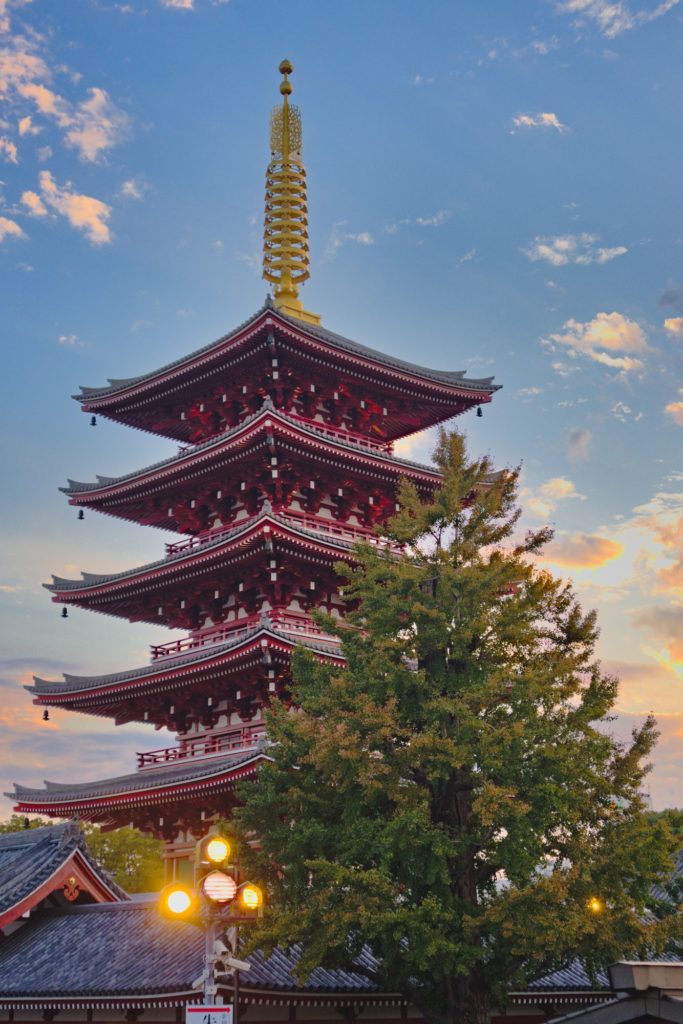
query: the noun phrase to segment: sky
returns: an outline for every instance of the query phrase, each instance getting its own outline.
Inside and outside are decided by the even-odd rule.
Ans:
[[[490,453],[498,466],[521,466],[524,523],[556,529],[543,564],[574,581],[584,606],[599,610],[601,663],[622,679],[614,731],[625,738],[647,712],[655,712],[661,734],[647,788],[654,807],[683,806],[683,253],[682,193],[683,0],[346,0],[342,3],[259,0],[0,0],[0,260],[2,272],[0,652],[0,786],[95,779],[134,770],[134,752],[168,745],[168,734],[54,710],[46,724],[22,687],[33,675],[100,674],[143,665],[165,631],[72,609],[66,621],[40,585],[54,573],[113,572],[159,558],[168,535],[87,512],[82,522],[57,489],[70,477],[85,480],[131,471],[174,453],[174,444],[99,418],[95,430],[70,396],[79,387],[152,370],[226,333],[258,310],[267,295],[260,264],[269,111],[278,100],[278,62],[292,59],[294,100],[301,108],[309,189],[312,276],[301,297],[327,327],[363,343],[428,366],[494,377],[503,387],[481,417],[461,418],[473,454]],[[428,461],[434,437],[420,436],[400,444],[400,453]]]

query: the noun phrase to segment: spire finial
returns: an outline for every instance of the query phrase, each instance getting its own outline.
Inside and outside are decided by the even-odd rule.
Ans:
[[[298,296],[299,286],[310,276],[309,267],[306,173],[301,158],[302,135],[300,111],[288,102],[293,89],[289,77],[293,70],[291,62],[285,59],[278,66],[283,78],[279,88],[284,100],[271,112],[270,127],[271,160],[267,168],[264,237],[263,277],[274,285],[274,301],[276,309],[296,318],[312,323],[320,323],[320,317],[305,310]]]

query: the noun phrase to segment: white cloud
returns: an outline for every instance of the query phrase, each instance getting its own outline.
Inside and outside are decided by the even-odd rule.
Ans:
[[[0,137],[0,156],[7,162],[18,164],[18,152],[16,144],[7,138],[5,137]]]
[[[415,223],[419,226],[437,227],[446,223],[451,218],[451,212],[445,209],[441,209],[432,215],[424,217],[417,217]]]
[[[532,115],[524,113],[520,113],[512,118],[512,123],[515,128],[553,128],[562,133],[568,131],[568,126],[562,123],[554,112],[540,112]]]
[[[25,234],[21,228],[17,223],[6,217],[0,215],[0,244],[7,238],[13,238],[20,239],[26,237]]]
[[[422,75],[418,73],[412,76],[409,81],[412,86],[432,85],[435,81],[435,76],[431,76],[427,77]]]
[[[544,392],[544,388],[536,386],[532,386],[519,389],[515,392],[516,397],[531,397],[536,396]]]
[[[111,242],[110,232],[107,223],[111,214],[111,208],[102,201],[90,196],[74,192],[69,182],[62,186],[58,185],[49,171],[42,171],[39,176],[41,197],[45,204],[55,212],[65,217],[74,228],[81,230],[95,246]]]
[[[333,260],[341,247],[348,242],[352,242],[364,246],[371,246],[375,244],[374,236],[369,231],[364,231],[356,233],[343,231],[341,230],[345,225],[347,221],[341,221],[334,224],[324,252],[324,259],[328,261]]]
[[[123,180],[118,192],[119,196],[125,199],[142,200],[149,187],[145,181],[140,177]]]
[[[672,318],[669,318],[664,321],[664,328],[670,333],[677,337],[683,338],[683,317],[676,317]]]
[[[73,334],[63,334],[58,337],[58,343],[63,346],[68,347],[81,347],[82,345],[77,335]]]
[[[572,358],[583,356],[601,364],[625,372],[643,369],[643,361],[632,356],[648,353],[649,349],[645,333],[637,322],[617,312],[607,313],[601,312],[592,320],[584,323],[571,319],[564,323],[565,332],[553,334],[544,342],[552,348],[559,346],[567,348]]]
[[[675,423],[680,426],[683,426],[683,401],[679,400],[667,404],[664,411],[667,416]],[[683,398],[683,388],[679,389],[679,393]]]
[[[166,8],[181,10],[194,10],[194,0],[161,0],[161,5]]]
[[[521,250],[532,262],[545,261],[557,267],[569,264],[582,265],[589,265],[593,263],[604,264],[628,252],[627,247],[621,246],[608,248],[596,247],[600,236],[588,233],[582,233],[577,235],[553,236],[536,236],[529,245]]]
[[[680,0],[664,0],[650,10],[634,10],[623,0],[560,0],[556,4],[556,8],[560,13],[576,14],[582,19],[591,20],[606,37],[613,38],[625,32],[652,21],[669,12],[678,4]]]

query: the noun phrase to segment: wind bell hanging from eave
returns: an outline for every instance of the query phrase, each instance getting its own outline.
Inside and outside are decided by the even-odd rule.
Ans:
[[[293,89],[288,77],[293,71],[291,61],[283,60],[279,66],[279,71],[284,77],[279,87],[284,101],[271,112],[270,131],[271,158],[266,175],[263,271],[263,277],[274,285],[274,303],[276,308],[287,315],[312,324],[320,323],[320,316],[305,310],[298,296],[299,286],[310,277],[309,260],[306,172],[301,159],[302,137],[301,117],[298,108],[288,103]]]

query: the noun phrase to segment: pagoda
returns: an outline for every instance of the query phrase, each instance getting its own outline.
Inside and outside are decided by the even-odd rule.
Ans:
[[[169,531],[172,537],[159,561],[112,574],[82,573],[81,579],[54,578],[47,588],[66,616],[70,605],[185,632],[185,638],[151,646],[150,664],[113,674],[33,681],[34,704],[112,718],[114,723],[143,722],[174,733],[175,743],[139,754],[136,772],[89,783],[46,783],[43,789],[15,786],[16,811],[97,822],[108,828],[129,824],[166,839],[170,878],[213,819],[230,815],[236,782],[255,776],[268,751],[262,713],[272,696],[289,698],[291,655],[299,644],[324,661],[343,662],[338,641],[313,622],[314,608],[339,617],[345,612],[336,563],[353,561],[357,541],[385,545],[380,528],[395,512],[400,481],[409,480],[426,499],[440,483],[437,469],[394,456],[393,442],[489,402],[497,388],[490,379],[470,379],[462,372],[431,370],[366,347],[330,331],[300,302],[299,287],[309,276],[306,176],[301,156],[301,118],[291,102],[290,62],[280,64],[282,101],[271,114],[271,158],[266,177],[264,276],[273,286],[273,296],[243,324],[207,346],[150,373],[82,389],[76,397],[85,412],[165,437],[176,443],[170,458],[119,477],[99,476],[92,482],[69,481],[64,490],[71,505]]]

